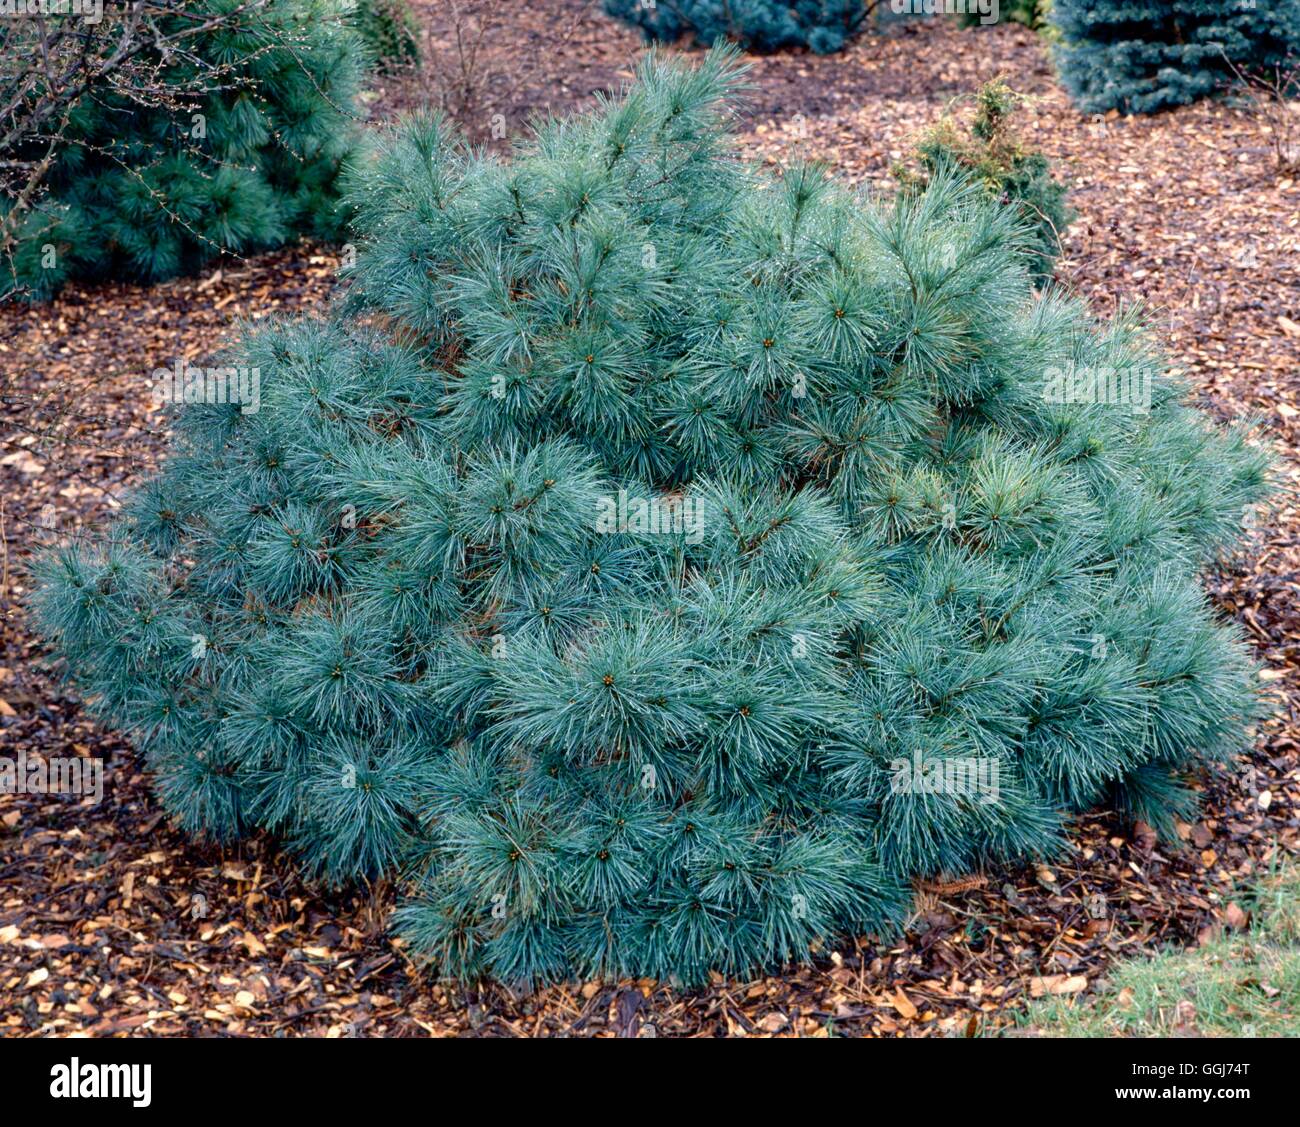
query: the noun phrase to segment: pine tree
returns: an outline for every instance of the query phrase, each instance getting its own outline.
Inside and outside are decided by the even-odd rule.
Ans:
[[[1191,102],[1218,92],[1242,70],[1271,70],[1296,65],[1300,44],[1300,0],[1055,0],[1052,17],[1063,41],[1058,56],[1061,79],[1081,109],[1091,112],[1147,113]]]
[[[862,29],[873,7],[865,0],[604,0],[607,14],[640,27],[647,39],[672,42],[688,34],[703,46],[730,40],[755,51],[770,52],[793,46],[806,46],[819,55],[840,51]]]
[[[1136,321],[1095,322],[1080,302],[1030,288],[1014,215],[949,174],[886,206],[855,196],[814,167],[789,167],[778,180],[739,162],[727,136],[738,73],[730,52],[713,52],[694,70],[649,56],[630,92],[588,116],[550,122],[508,163],[469,149],[440,117],[420,114],[385,136],[354,186],[365,243],[351,276],[350,315],[256,327],[228,362],[246,370],[238,402],[204,403],[205,381],[173,415],[174,451],[113,533],[41,559],[36,612],[101,717],[135,735],[165,806],[185,829],[228,841],[261,827],[293,844],[309,872],[332,882],[400,872],[410,889],[396,925],[444,975],[533,983],[576,974],[701,978],[808,959],[815,943],[891,927],[913,878],[1054,852],[1066,813],[1108,803],[1163,829],[1189,809],[1188,774],[1238,748],[1254,701],[1244,645],[1208,608],[1196,575],[1233,537],[1266,472],[1245,434],[1218,429],[1186,402]]]
[[[273,0],[239,15],[236,22],[190,38],[166,57],[150,52],[135,70],[178,92],[175,97],[110,85],[92,87],[76,102],[41,200],[19,219],[12,264],[19,282],[33,297],[47,297],[71,277],[128,277],[151,282],[195,270],[226,253],[241,254],[277,246],[301,234],[334,241],[345,231],[347,215],[339,206],[340,171],[358,138],[356,101],[364,76],[365,50],[357,33],[342,20],[336,0]],[[202,0],[201,4],[165,16],[162,33],[200,23],[210,14],[237,12],[243,0]],[[48,141],[37,137],[24,155],[44,154]]]

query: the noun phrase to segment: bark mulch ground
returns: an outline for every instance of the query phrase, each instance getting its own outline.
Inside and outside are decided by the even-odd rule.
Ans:
[[[1041,42],[1016,26],[965,32],[929,20],[823,58],[794,52],[755,60],[741,147],[759,161],[816,155],[852,181],[885,185],[912,137],[951,103],[997,73],[1033,96],[1023,128],[1073,182],[1077,220],[1058,274],[1104,312],[1141,298],[1169,352],[1203,401],[1223,419],[1257,415],[1280,449],[1283,492],[1247,547],[1206,579],[1212,596],[1256,645],[1273,711],[1237,764],[1204,780],[1204,815],[1168,842],[1103,812],[1077,821],[1069,854],[1051,865],[922,887],[904,935],[891,944],[865,937],[819,953],[813,968],[686,993],[651,981],[573,984],[526,996],[441,986],[419,973],[384,927],[393,892],[385,886],[338,895],[306,886],[268,840],[223,850],[186,840],[168,825],[127,742],[97,726],[45,673],[41,647],[24,626],[24,558],[37,546],[109,516],[125,487],[156,459],[162,440],[151,419],[148,374],[177,360],[209,357],[240,320],[315,311],[329,303],[336,252],[302,246],[157,287],[73,286],[50,305],[0,312],[0,754],[103,757],[106,794],[98,806],[67,796],[0,795],[0,1035],[244,1034],[265,1035],[966,1035],[1006,1025],[1026,997],[1055,992],[1086,999],[1114,958],[1190,943],[1240,921],[1233,891],[1300,845],[1297,568],[1300,561],[1295,493],[1300,334],[1295,263],[1300,232],[1300,187],[1273,169],[1268,140],[1247,112],[1209,103],[1142,120],[1091,120],[1073,111],[1055,84]],[[501,146],[534,114],[578,108],[630,76],[640,41],[585,0],[509,5],[462,0],[461,44],[479,51],[457,50],[451,2],[418,3],[438,75],[389,80],[371,100],[376,119],[429,97],[445,100],[478,139]]]

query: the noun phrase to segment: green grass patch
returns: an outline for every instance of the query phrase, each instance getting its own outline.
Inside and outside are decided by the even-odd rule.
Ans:
[[[1052,998],[1030,1003],[1010,1032],[1069,1037],[1156,1037],[1173,1035],[1215,1037],[1275,1037],[1300,1035],[1300,864],[1290,862],[1263,878],[1244,903],[1251,916],[1243,928],[1226,932],[1197,949],[1168,951],[1146,958],[1128,959],[1113,966],[1104,991],[1088,999]]]

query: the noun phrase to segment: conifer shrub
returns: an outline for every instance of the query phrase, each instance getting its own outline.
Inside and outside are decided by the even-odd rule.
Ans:
[[[1023,99],[999,79],[983,85],[975,97],[975,112],[967,127],[949,114],[923,136],[917,146],[913,166],[902,165],[894,171],[906,191],[921,191],[940,169],[949,168],[974,179],[1000,205],[1012,211],[1024,226],[1025,246],[1031,278],[1040,283],[1050,279],[1061,248],[1062,236],[1075,215],[1067,203],[1067,187],[1053,176],[1051,165],[1044,153],[1026,148],[1014,125],[1015,111]]]
[[[606,13],[640,28],[648,40],[672,42],[689,35],[701,46],[731,41],[755,51],[768,52],[801,45],[820,55],[839,51],[862,30],[872,7],[864,0],[605,0]]]
[[[1055,0],[1052,18],[1062,41],[1057,55],[1060,78],[1076,102],[1086,112],[1148,113],[1191,102],[1218,92],[1244,72],[1274,72],[1294,66],[1300,47],[1300,0],[1076,0]]]
[[[136,70],[186,93],[175,98],[141,97],[132,88],[93,87],[77,101],[40,201],[18,223],[12,264],[20,286],[37,299],[51,295],[70,278],[128,278],[151,282],[194,271],[227,253],[242,254],[275,247],[301,235],[336,241],[346,230],[347,214],[340,206],[340,172],[358,139],[356,98],[365,76],[365,50],[356,32],[342,20],[336,0],[273,0],[212,31],[188,38],[165,59],[153,50],[155,70]],[[194,26],[205,14],[237,10],[242,0],[202,0],[195,8],[167,14],[163,34]],[[44,155],[47,143],[39,139],[25,156]]]
[[[960,26],[969,27],[983,26],[990,22],[997,23],[1015,22],[1036,31],[1042,30],[1047,24],[1051,6],[1051,0],[999,0],[994,18],[990,21],[988,16],[970,11],[957,13]]]
[[[855,196],[812,166],[774,178],[741,162],[727,138],[737,71],[728,51],[689,69],[649,56],[630,91],[589,116],[550,122],[509,162],[472,151],[439,116],[417,115],[383,138],[354,186],[363,238],[344,317],[258,326],[226,361],[261,379],[256,405],[188,403],[173,410],[173,451],[112,532],[41,558],[34,610],[97,715],[135,736],[166,808],[187,831],[227,842],[261,828],[293,845],[309,873],[333,882],[397,873],[407,889],[396,926],[444,975],[534,984],[576,974],[701,978],[801,960],[840,937],[888,930],[904,908],[911,879],[1052,854],[1068,812],[1108,804],[1161,828],[1189,810],[1191,773],[1239,747],[1253,700],[1244,645],[1208,608],[1197,573],[1234,535],[1266,472],[1244,433],[1219,429],[1188,403],[1133,319],[1096,322],[1079,301],[1031,290],[1014,215],[962,180],[938,172],[926,192],[883,205]]]
[[[396,73],[415,65],[420,60],[420,25],[407,0],[356,0],[352,20],[380,73]]]

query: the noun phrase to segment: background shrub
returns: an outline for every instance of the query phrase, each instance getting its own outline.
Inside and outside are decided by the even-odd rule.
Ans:
[[[791,46],[806,46],[819,55],[841,50],[862,28],[871,8],[864,0],[655,0],[653,6],[646,6],[642,0],[605,0],[605,10],[612,16],[640,27],[648,39],[672,42],[689,33],[698,44],[709,45],[728,39],[755,51],[772,51]]]
[[[352,22],[368,48],[372,57],[381,73],[394,73],[418,63],[420,56],[420,25],[407,0],[357,0],[352,16]]]
[[[1026,150],[1013,125],[1013,116],[1020,97],[997,79],[983,86],[977,94],[975,116],[967,129],[948,115],[918,143],[916,155],[920,169],[901,167],[895,172],[907,190],[923,190],[940,168],[952,168],[975,179],[999,204],[1012,210],[1028,230],[1026,248],[1031,276],[1040,283],[1050,278],[1061,249],[1061,240],[1074,215],[1066,202],[1067,188],[1053,177],[1049,161],[1042,152]]]
[[[302,234],[335,240],[344,228],[347,213],[339,206],[339,170],[356,143],[356,98],[364,77],[364,48],[332,0],[272,0],[186,42],[184,51],[148,53],[133,74],[162,84],[148,91],[93,84],[74,104],[40,197],[16,222],[13,271],[19,285],[36,297],[48,296],[71,277],[158,280],[195,270],[225,253],[242,254],[276,246]],[[210,14],[238,12],[241,0],[203,0],[199,5],[167,14],[161,33],[194,25]],[[22,159],[44,154],[49,143],[44,137],[29,139],[15,154]]]
[[[1052,0],[999,0],[996,23],[1016,22],[1035,30],[1040,30],[1046,23]],[[984,21],[987,17],[982,17],[977,13],[959,13],[958,22],[963,26],[985,26]]]
[[[1063,41],[1058,55],[1061,80],[1083,111],[1094,112],[1149,113],[1209,96],[1234,78],[1234,68],[1271,70],[1295,64],[1295,53],[1300,50],[1300,0],[1159,0],[1055,0],[1052,17]]]

